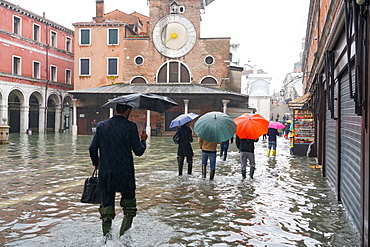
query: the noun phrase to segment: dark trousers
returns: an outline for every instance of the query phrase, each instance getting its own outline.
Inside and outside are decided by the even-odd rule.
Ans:
[[[223,155],[225,159],[227,157],[227,153],[229,146],[229,142],[222,142],[220,145],[220,154],[221,158]]]
[[[108,191],[103,191],[102,196],[102,200],[101,207],[103,207],[114,206],[115,202],[115,198],[116,192]],[[134,190],[127,193],[119,193],[121,194],[121,198],[130,200],[135,198],[135,192]]]

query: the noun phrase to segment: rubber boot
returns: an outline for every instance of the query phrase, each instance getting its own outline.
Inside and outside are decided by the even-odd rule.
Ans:
[[[242,178],[245,179],[246,177],[246,170],[242,170],[241,173],[242,171]]]
[[[178,165],[178,172],[179,176],[182,176],[184,161],[184,157],[177,157]]]
[[[216,171],[211,169],[210,172],[210,180],[214,180],[215,172]]]
[[[202,174],[204,180],[206,177],[206,165],[202,165]]]
[[[270,151],[272,150],[268,149],[266,153],[266,156],[270,156]]]
[[[186,162],[188,163],[188,175],[191,175],[192,173],[192,163],[194,162],[191,161]]]
[[[107,207],[100,207],[99,210],[100,215],[101,213],[102,224],[103,236],[109,238],[111,237],[110,234],[111,227],[112,221],[115,217],[115,213],[114,206],[109,206]]]
[[[272,150],[272,156],[276,156],[276,150]]]
[[[121,237],[124,233],[126,231],[131,227],[133,219],[136,215],[137,210],[136,205],[136,199],[124,199],[122,198],[120,202],[120,204],[122,208],[124,213],[124,217],[121,226],[120,231],[120,235]]]
[[[250,176],[253,180],[254,170],[255,172],[255,167],[250,167]]]

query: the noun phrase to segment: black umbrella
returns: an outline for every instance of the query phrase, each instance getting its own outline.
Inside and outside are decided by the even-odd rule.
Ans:
[[[134,108],[142,110],[148,110],[155,111],[161,113],[173,107],[179,105],[175,101],[168,97],[154,94],[146,93],[136,93],[132,94],[120,96],[113,99],[102,106],[103,107],[115,108],[117,104],[128,105]]]

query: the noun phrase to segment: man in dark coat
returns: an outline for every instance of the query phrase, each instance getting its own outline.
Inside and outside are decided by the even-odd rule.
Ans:
[[[142,156],[146,148],[146,143],[147,135],[144,131],[139,139],[138,129],[136,124],[128,120],[131,110],[131,106],[117,104],[116,110],[117,114],[110,119],[104,121],[97,124],[96,132],[89,148],[90,155],[93,165],[99,169],[98,178],[98,185],[101,189],[102,193],[102,202],[99,209],[101,215],[103,232],[104,236],[110,237],[110,230],[112,221],[115,216],[114,204],[116,192],[121,192],[121,198],[120,204],[123,209],[124,215],[120,231],[120,236],[131,227],[132,221],[136,214],[135,182],[134,165],[132,151],[138,156]]]
[[[237,135],[236,138],[236,145],[237,147],[240,151],[240,158],[241,166],[242,178],[245,179],[246,177],[246,172],[247,160],[249,160],[250,168],[250,176],[253,180],[253,177],[255,169],[255,156],[254,151],[255,147],[253,143],[258,142],[258,138],[254,140],[252,139],[240,139]]]
[[[183,175],[182,174],[185,157],[188,164],[188,174],[190,175],[192,174],[192,170],[193,158],[194,154],[192,149],[191,142],[193,142],[192,131],[188,125],[187,123],[183,125],[178,129],[179,137],[179,141],[177,155],[179,156],[177,157],[178,163],[178,168],[179,176]]]

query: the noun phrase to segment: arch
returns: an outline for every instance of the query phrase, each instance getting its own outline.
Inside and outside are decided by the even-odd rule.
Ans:
[[[148,83],[146,79],[144,78],[146,77],[140,76],[135,76],[137,77],[133,77],[130,82],[130,84],[146,84]]]
[[[65,95],[64,95],[62,107],[62,120],[61,118],[62,124],[62,130],[65,131],[69,131],[72,125],[73,106],[72,95],[68,94],[67,94]]]
[[[249,96],[269,96],[269,88],[270,84],[266,80],[260,79],[253,81],[250,86],[249,91]]]
[[[55,94],[50,94],[47,101],[47,113],[46,128],[46,132],[55,132],[57,127],[56,122],[58,116],[57,115],[57,107],[60,107],[60,98],[59,96]]]
[[[14,89],[9,93],[8,102],[8,118],[7,116],[9,126],[10,126],[9,132],[12,133],[20,133],[21,129],[23,129],[23,125],[22,127],[21,124],[23,121],[23,117],[21,113],[21,108],[24,104],[24,94],[18,89]]]
[[[218,85],[218,82],[216,78],[212,76],[206,76],[202,78],[200,82],[200,84],[214,85]]]
[[[29,98],[29,114],[28,129],[32,130],[32,132],[39,132],[40,128],[40,124],[42,121],[41,122],[40,114],[42,114],[42,112],[40,112],[40,106],[41,108],[43,102],[43,98],[42,94],[38,91],[33,91],[35,92],[32,92]]]
[[[187,65],[184,63],[180,61],[176,60],[170,60],[161,65],[157,72],[156,81],[158,83],[191,83],[191,74],[189,69]]]

